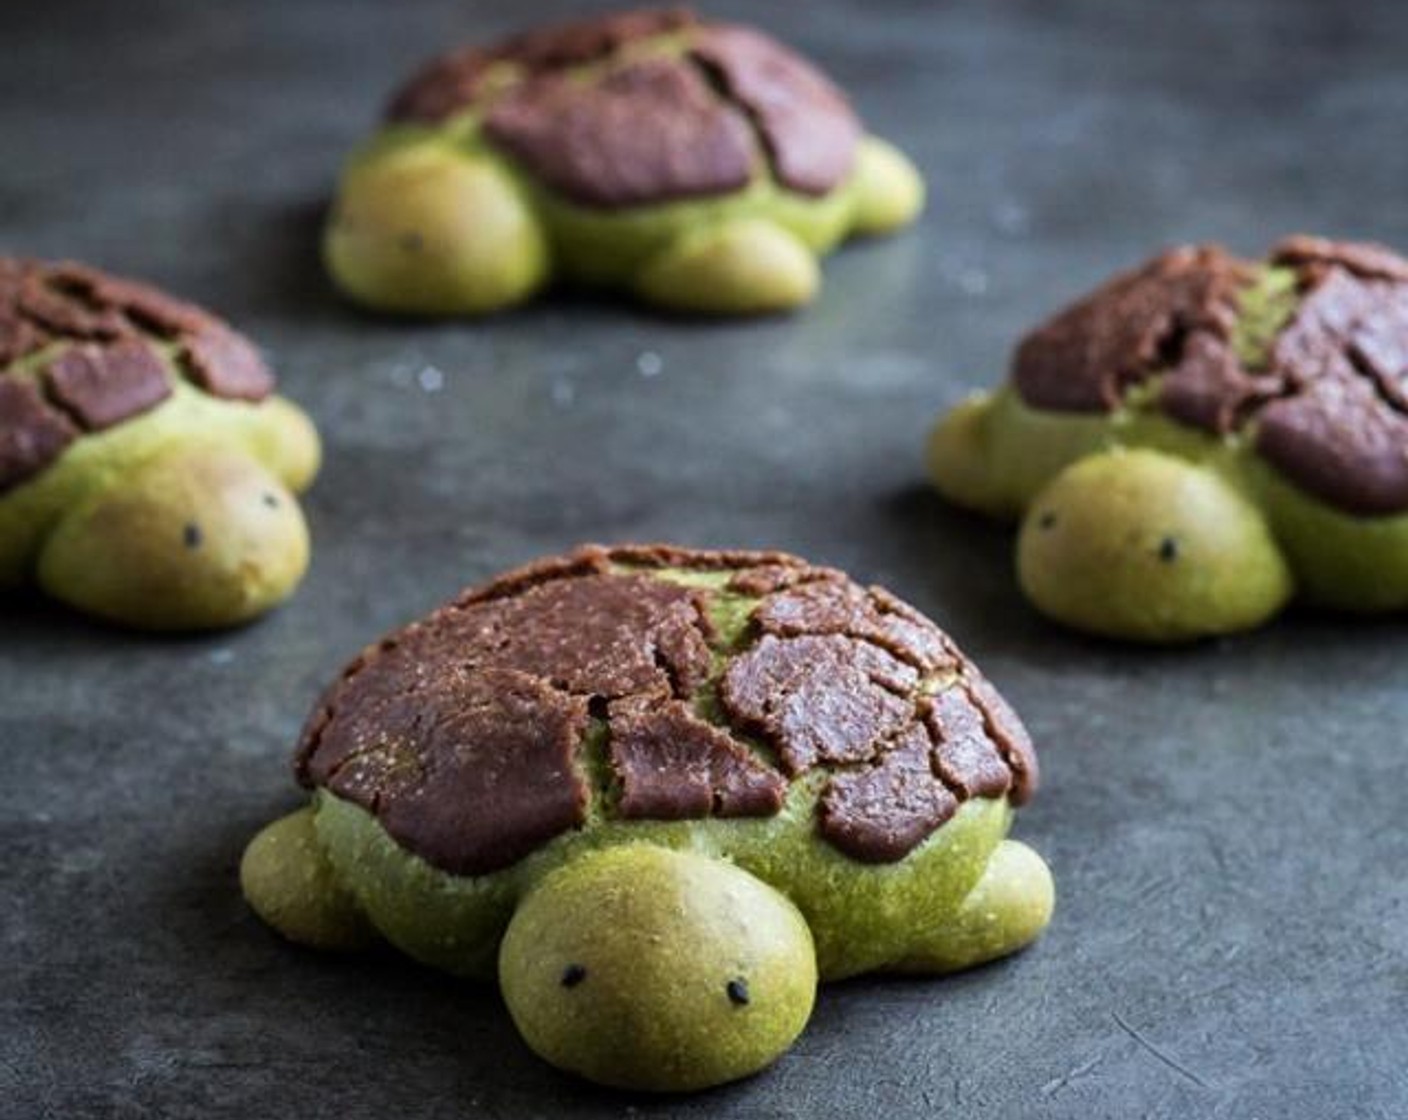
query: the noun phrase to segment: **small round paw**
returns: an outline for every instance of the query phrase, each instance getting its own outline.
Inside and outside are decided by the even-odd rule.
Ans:
[[[922,177],[908,158],[896,147],[876,136],[866,136],[858,149],[855,187],[856,201],[852,224],[853,232],[863,236],[883,235],[907,226],[916,220],[925,206],[926,190]]]
[[[968,508],[999,516],[1018,512],[1002,490],[991,468],[987,426],[991,423],[992,399],[988,394],[976,394],[964,400],[943,416],[931,430],[925,445],[925,467],[931,484],[950,501]]]
[[[366,947],[375,941],[375,934],[349,894],[341,887],[316,838],[312,807],[305,807],[264,827],[247,846],[240,865],[240,885],[248,903],[265,922],[291,941],[315,948],[350,951]]]
[[[1010,955],[1033,943],[1049,925],[1055,906],[1055,885],[1050,871],[1042,857],[1024,843],[1005,839],[995,850],[982,877],[966,898],[952,920],[935,931],[892,969],[903,972],[945,973],[965,969]]]
[[[1038,609],[1075,628],[1119,638],[1155,642],[1176,642],[1253,628],[1283,608],[1293,590],[1292,576],[1260,512],[1215,470],[1153,451],[1115,451],[1089,456],[1061,473],[1034,500],[1023,523],[1018,545],[1018,569],[1022,587]]]
[[[820,270],[815,255],[797,236],[773,222],[759,219],[738,220],[683,236],[680,241],[644,267],[636,283],[638,293],[650,302],[676,310],[704,314],[756,314],[790,310],[812,301],[820,285]]]

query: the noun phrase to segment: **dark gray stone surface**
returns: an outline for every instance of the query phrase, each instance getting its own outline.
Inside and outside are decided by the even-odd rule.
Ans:
[[[310,504],[318,551],[310,581],[289,608],[245,632],[173,643],[103,631],[43,605],[4,605],[0,628],[0,1116],[99,1117],[821,1116],[1399,1118],[1408,1115],[1407,637],[1401,620],[1364,624],[1300,615],[1246,638],[1178,653],[1147,653],[1080,641],[1041,622],[1014,593],[1008,534],[947,510],[920,487],[919,442],[938,407],[999,376],[1014,336],[1035,317],[1163,242],[1217,237],[1250,252],[1301,228],[1408,244],[1408,6],[1311,0],[1140,2],[717,4],[787,32],[849,84],[873,125],[910,148],[931,178],[936,204],[911,237],[848,250],[831,262],[821,303],[796,319],[706,327],[574,299],[480,325],[407,326],[360,317],[332,298],[314,258],[316,220],[337,162],[405,68],[446,41],[577,7],[564,3],[51,2],[7,5],[0,21],[0,248],[89,260],[205,300],[254,334],[325,429],[329,460]],[[857,981],[824,991],[810,1030],[778,1068],[750,1082],[688,1101],[655,1102],[586,1089],[537,1063],[516,1039],[496,996],[393,961],[325,960],[280,944],[243,907],[234,876],[241,845],[264,820],[296,803],[285,760],[314,692],[359,645],[500,567],[589,538],[780,546],[888,584],[948,625],[1026,715],[1044,756],[1047,784],[1017,827],[1054,865],[1062,901],[1048,938],[1018,960],[941,982]]]

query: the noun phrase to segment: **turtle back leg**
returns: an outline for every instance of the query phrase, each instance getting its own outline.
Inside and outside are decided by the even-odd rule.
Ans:
[[[1296,576],[1298,596],[1316,606],[1355,612],[1388,612],[1408,610],[1408,512],[1388,516],[1366,517],[1346,513],[1312,497],[1282,478],[1274,468],[1257,460],[1252,464],[1260,502]]]
[[[442,138],[403,142],[394,136],[375,142],[345,170],[323,244],[326,261],[335,282],[352,299],[378,310],[421,315],[481,315],[529,300],[549,279],[550,264],[547,240],[530,200],[500,159],[485,151],[469,149]]]
[[[783,224],[764,217],[752,216],[726,219],[684,232],[645,263],[634,277],[633,288],[643,300],[672,310],[697,314],[737,315],[788,311],[811,302],[820,286],[820,267],[815,251]]]
[[[378,938],[351,896],[341,884],[316,835],[313,806],[308,805],[268,825],[248,844],[240,864],[240,887],[251,907],[265,922],[291,941],[317,949],[351,951],[369,947]]]
[[[1004,840],[995,849],[980,880],[967,895],[951,919],[932,929],[921,932],[916,938],[909,953],[889,967],[893,971],[935,973],[952,972],[1004,957],[1031,944],[1048,926],[1055,904],[1054,884],[1048,867],[1037,853],[1018,841]]]
[[[817,981],[815,953],[807,923],[787,898],[752,875],[719,859],[638,843],[592,852],[554,871],[524,899],[507,929],[500,952],[500,981],[508,1009],[528,1044],[547,1061],[601,1083],[632,1089],[677,1091],[704,1088],[753,1074],[772,1062],[791,1045],[810,1017]]]
[[[853,191],[855,195],[850,232],[860,236],[878,236],[893,232],[914,222],[924,208],[926,192],[923,179],[909,159],[896,147],[877,137],[868,135],[862,139],[858,149]]]
[[[137,628],[175,630],[219,628],[252,620],[286,598],[301,580],[309,560],[309,535],[299,504],[282,479],[244,449],[181,443],[169,446],[87,495],[57,523],[38,556],[37,580],[49,594],[86,612]],[[292,471],[305,465],[295,456],[286,464]]]

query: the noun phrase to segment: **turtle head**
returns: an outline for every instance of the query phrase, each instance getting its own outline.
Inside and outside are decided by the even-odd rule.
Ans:
[[[809,926],[789,900],[750,874],[720,860],[643,844],[594,851],[554,871],[524,900],[508,928],[500,952],[500,982],[509,1011],[528,1044],[546,1060],[598,1082],[630,1089],[681,1091],[702,1088],[747,1076],[767,1066],[791,1045],[809,1019],[818,977]]]
[[[1085,457],[1057,476],[1035,499],[1022,526],[1018,549],[1019,577],[1029,598],[1048,615],[1077,628],[1117,638],[1161,642],[1181,641],[1244,630],[1260,624],[1283,607],[1293,590],[1293,581],[1282,553],[1260,511],[1216,469],[1152,450],[1114,450]]]
[[[546,282],[549,266],[546,240],[528,200],[503,165],[487,152],[473,154],[410,129],[391,129],[355,158],[344,173],[324,241],[325,260],[337,285],[354,300],[384,311],[425,315],[484,314],[524,301]]]
[[[185,445],[158,453],[136,469],[112,481],[69,512],[52,533],[40,557],[38,573],[41,584],[53,596],[100,617],[144,629],[187,630],[227,627],[251,620],[285,599],[301,580],[309,559],[308,531],[298,502],[277,477],[247,454],[233,450]]]

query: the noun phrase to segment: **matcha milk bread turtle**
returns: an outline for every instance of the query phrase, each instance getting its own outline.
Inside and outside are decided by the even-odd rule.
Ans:
[[[431,62],[393,97],[383,126],[346,166],[325,237],[325,260],[338,287],[363,305],[394,312],[442,316],[483,315],[527,300],[554,279],[627,291],[648,302],[689,312],[750,315],[807,304],[819,285],[818,257],[851,235],[885,233],[912,222],[923,205],[923,184],[908,160],[888,143],[866,133],[844,94],[806,60],[752,27],[704,22],[683,8],[628,12],[535,30],[492,46],[463,48]]]
[[[782,554],[591,546],[508,573],[366,649],[326,692],[305,726],[294,765],[312,803],[264,829],[245,850],[240,879],[253,909],[291,940],[326,949],[352,949],[383,940],[421,962],[465,977],[498,979],[511,1016],[529,1045],[550,1062],[604,1084],[651,1090],[691,1090],[755,1073],[787,1049],[809,1019],[817,982],[877,970],[938,974],[1008,955],[1033,940],[1050,920],[1054,888],[1041,857],[1006,836],[1014,811],[1036,788],[1037,764],[1024,727],[993,687],[935,624],[888,593]]]
[[[297,407],[273,393],[274,379],[253,346],[217,317],[147,286],[81,265],[0,258],[0,592],[33,585],[85,612],[137,628],[198,629],[235,625],[261,614],[289,595],[306,570],[309,548],[307,529],[294,493],[308,486],[319,464],[319,442],[313,426]]]
[[[1265,262],[1244,261],[1215,246],[1177,249],[1115,279],[1027,336],[1018,348],[1007,386],[964,402],[939,422],[927,446],[931,480],[952,501],[1000,517],[1022,519],[1018,548],[1019,581],[1038,608],[1074,627],[1131,640],[1178,641],[1246,629],[1269,619],[1291,599],[1349,612],[1399,612],[1408,606],[1408,260],[1381,246],[1295,236],[1275,247]]]

